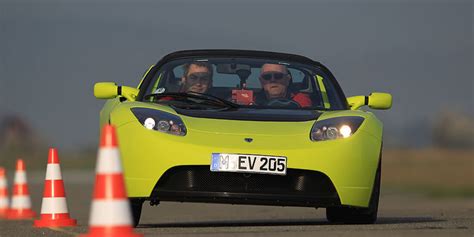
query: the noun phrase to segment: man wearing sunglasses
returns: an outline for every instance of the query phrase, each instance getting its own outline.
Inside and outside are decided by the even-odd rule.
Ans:
[[[307,94],[294,92],[289,90],[289,86],[291,82],[291,76],[286,66],[278,64],[264,64],[261,69],[259,79],[263,89],[267,103],[267,105],[271,105],[282,106],[288,105],[287,107],[297,106],[298,107],[310,107],[312,104],[311,100]],[[258,95],[257,100],[258,102]]]
[[[182,86],[180,92],[191,92],[206,93],[212,85],[213,68],[210,63],[204,62],[192,62],[183,66],[184,70],[183,78],[182,76],[181,80]]]
[[[213,70],[212,65],[206,62],[194,62],[188,63],[183,65],[184,72],[181,81],[181,86],[178,92],[189,92],[206,93],[212,85],[212,80]],[[170,101],[175,99],[169,96],[159,98],[159,101]]]

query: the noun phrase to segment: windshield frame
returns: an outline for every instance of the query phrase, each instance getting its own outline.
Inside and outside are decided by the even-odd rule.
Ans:
[[[348,110],[349,108],[346,98],[340,86],[329,69],[320,63],[305,57],[297,55],[259,51],[237,50],[191,50],[189,51],[180,51],[169,54],[162,58],[147,74],[139,88],[139,93],[137,97],[137,101],[143,101],[146,91],[156,74],[160,72],[163,66],[170,62],[177,60],[195,60],[209,58],[226,58],[247,59],[249,58],[267,60],[276,60],[291,63],[301,64],[305,66],[322,72],[333,86],[334,91],[341,103],[341,108],[321,109],[316,109],[317,110],[327,110],[331,111],[342,110]]]

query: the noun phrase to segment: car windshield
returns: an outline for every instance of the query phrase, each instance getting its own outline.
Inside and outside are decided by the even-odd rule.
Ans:
[[[248,58],[220,58],[194,58],[174,60],[164,64],[151,75],[147,76],[147,80],[141,87],[142,101],[146,102],[164,104],[183,109],[222,109],[235,108],[275,109],[344,110],[343,98],[336,90],[330,78],[322,70],[315,66],[298,63],[271,60]]]

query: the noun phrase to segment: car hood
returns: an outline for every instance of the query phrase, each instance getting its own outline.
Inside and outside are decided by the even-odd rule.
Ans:
[[[112,114],[113,122],[117,126],[122,126],[128,123],[138,123],[137,119],[130,109],[135,108],[144,108],[161,111],[179,116],[183,121],[189,134],[194,132],[211,134],[246,135],[277,136],[285,136],[289,139],[293,139],[287,136],[300,136],[309,137],[310,131],[316,120],[325,113],[308,110],[282,110],[276,109],[256,110],[252,110],[240,108],[238,110],[216,111],[199,111],[174,109],[168,106],[139,102],[133,103],[124,103],[117,107]]]
[[[216,134],[254,135],[271,136],[280,136],[309,135],[310,129],[321,113],[316,111],[278,110],[273,109],[263,110],[242,110],[240,109],[235,111],[207,112],[194,113],[189,110],[185,111],[177,111],[189,131]]]
[[[194,110],[174,108],[178,114],[192,117],[201,118],[221,119],[230,120],[253,121],[266,121],[293,122],[312,121],[317,120],[321,113],[317,111],[311,110],[299,110],[277,109],[253,109],[245,108],[222,110]]]

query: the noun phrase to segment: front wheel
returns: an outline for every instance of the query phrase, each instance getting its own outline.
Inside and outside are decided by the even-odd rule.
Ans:
[[[136,227],[139,223],[141,215],[142,208],[144,201],[143,199],[131,198],[130,199],[130,204],[132,213],[133,223],[133,227]]]
[[[378,209],[379,197],[380,191],[381,169],[381,161],[380,159],[376,174],[373,188],[368,208],[341,207],[334,207],[326,208],[326,216],[329,222],[334,223],[359,224],[372,224],[376,222]]]

